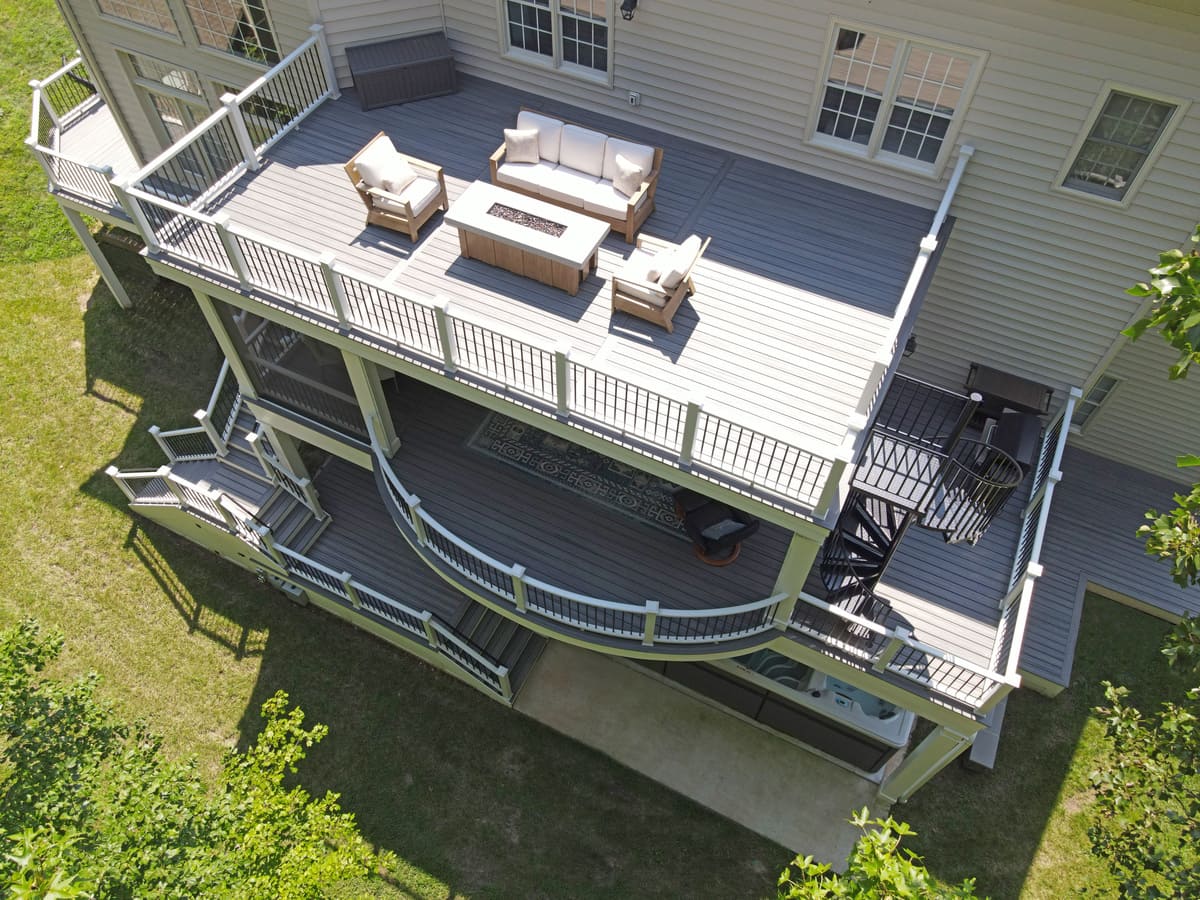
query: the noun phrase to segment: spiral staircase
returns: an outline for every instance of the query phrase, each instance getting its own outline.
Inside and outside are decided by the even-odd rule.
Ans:
[[[1022,481],[1023,468],[1003,450],[991,445],[970,425],[980,401],[979,395],[965,396],[898,374],[872,424],[852,480],[852,488],[836,524],[822,547],[819,570],[827,601],[873,622],[883,622],[891,608],[873,592],[908,528],[914,525],[940,532],[947,543],[977,543]]]

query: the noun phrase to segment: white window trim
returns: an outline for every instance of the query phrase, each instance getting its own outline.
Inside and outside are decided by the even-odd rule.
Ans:
[[[830,18],[821,65],[815,86],[804,140],[815,146],[917,175],[939,178],[954,152],[960,131],[989,55],[987,51],[962,46],[860,22]],[[843,29],[885,36],[899,41],[898,60],[905,58],[911,44],[949,53],[971,60],[971,69],[962,89],[962,94],[936,160],[932,164],[880,150],[886,127],[894,103],[896,86],[900,76],[901,66],[897,64],[889,75],[877,122],[869,145],[863,145],[821,133],[816,130],[838,33]]]
[[[607,72],[602,72],[562,60],[561,13],[551,0],[553,53],[550,57],[510,45],[506,0],[497,0],[497,22],[500,54],[506,59],[546,71],[558,73],[586,82],[613,87],[614,82],[615,0],[605,0],[607,31]]]
[[[1064,161],[1051,185],[1052,190],[1081,200],[1119,209],[1129,208],[1142,184],[1168,144],[1175,130],[1186,115],[1190,104],[1189,100],[1144,89],[1113,81],[1105,81],[1102,86]],[[1107,197],[1067,186],[1064,182],[1103,109],[1113,92],[1125,93],[1155,102],[1174,105],[1176,110],[1162,131],[1122,198]]]
[[[1085,434],[1096,421],[1097,416],[1108,403],[1114,394],[1119,390],[1123,380],[1114,376],[1105,374],[1098,377],[1096,381],[1083,396],[1076,408],[1076,417],[1085,404],[1090,405],[1091,411],[1083,423],[1079,424],[1073,421],[1069,425],[1070,434]],[[1102,399],[1094,403],[1088,403],[1091,394],[1104,378],[1110,379],[1114,382]]]

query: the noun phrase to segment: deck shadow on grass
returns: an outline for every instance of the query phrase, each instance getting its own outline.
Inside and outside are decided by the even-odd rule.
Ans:
[[[979,895],[1012,899],[1028,891],[1030,896],[1067,896],[1087,881],[1107,876],[1103,866],[1090,858],[1086,835],[1087,817],[1093,801],[1087,779],[1100,745],[1104,727],[1092,709],[1104,702],[1101,682],[1106,679],[1131,688],[1130,701],[1148,714],[1164,700],[1181,699],[1192,680],[1168,668],[1159,650],[1169,626],[1161,620],[1096,595],[1088,595],[1084,608],[1071,685],[1054,699],[1023,689],[1010,696],[995,771],[973,774],[956,765],[947,768],[893,815],[912,824],[919,836],[910,844],[937,877],[952,883],[974,875]]]
[[[179,618],[179,637],[199,636],[236,658],[255,656],[261,661],[257,681],[241,712],[237,743],[244,748],[260,730],[262,702],[284,689],[313,722],[329,724],[330,736],[312,751],[299,776],[310,793],[338,792],[368,841],[401,857],[400,888],[419,896],[558,897],[759,897],[770,893],[776,874],[789,859],[788,851],[522,716],[417,659],[314,608],[297,606],[244,571],[165,529],[129,514],[125,498],[102,470],[111,461],[123,467],[154,467],[164,460],[147,427],[180,427],[208,396],[221,359],[191,295],[171,283],[158,283],[137,257],[115,261],[137,303],[133,311],[121,311],[101,284],[84,312],[86,338],[85,389],[104,402],[116,400],[132,414],[124,445],[80,486],[81,492],[132,516],[126,544],[134,564],[148,568],[163,592],[146,602],[169,604]],[[221,673],[198,673],[219,685]]]

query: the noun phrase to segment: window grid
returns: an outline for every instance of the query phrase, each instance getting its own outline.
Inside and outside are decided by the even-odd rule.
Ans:
[[[932,164],[937,159],[962,95],[970,69],[970,63],[953,55],[934,51],[921,47],[912,47],[909,52],[908,59],[897,92],[897,97],[882,144],[883,150]]]
[[[864,145],[869,143],[897,48],[895,42],[840,28],[833,62],[831,66],[818,127],[820,132]]]
[[[178,28],[172,16],[166,0],[98,0],[98,6],[102,13],[130,22],[174,35],[178,35]]]
[[[610,51],[611,27],[609,21],[609,9],[613,0],[502,0],[503,27],[507,30],[507,50],[536,54],[557,68],[567,67],[606,74],[610,72]]]
[[[1116,199],[1122,199],[1153,149],[1155,144],[1176,110],[1176,106],[1113,90],[1082,145],[1064,181],[1064,186]]]
[[[868,158],[883,154],[905,158],[934,167],[942,156],[957,115],[961,112],[979,57],[930,47],[900,36],[870,33],[847,27],[837,27],[814,129],[815,133],[863,147]]]
[[[1082,429],[1098,410],[1103,403],[1112,393],[1118,383],[1118,379],[1106,375],[1100,377],[1088,393],[1080,402],[1073,417],[1072,424],[1076,429]]]
[[[145,80],[155,82],[188,93],[201,96],[202,91],[197,73],[189,69],[175,67],[155,58],[135,53],[121,52],[127,59],[135,75]]]
[[[606,73],[608,66],[608,28],[605,17],[604,0],[578,0],[574,4],[560,3],[563,61]]]
[[[264,0],[186,0],[185,5],[201,45],[265,64],[275,64],[280,58],[267,14]]]
[[[549,0],[508,0],[507,5],[509,40],[510,47],[521,49],[549,57],[554,55],[552,19]]]

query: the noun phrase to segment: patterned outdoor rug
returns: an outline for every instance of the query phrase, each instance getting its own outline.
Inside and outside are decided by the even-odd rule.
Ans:
[[[686,540],[682,525],[675,513],[672,493],[674,485],[635,468],[495,412],[490,412],[468,441],[467,446],[577,494]]]

